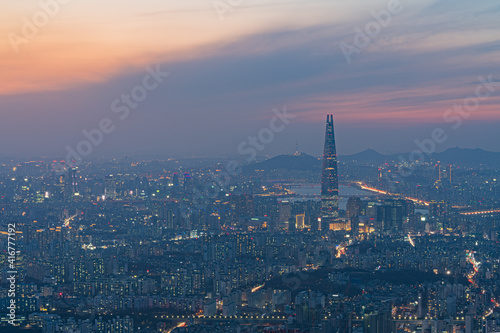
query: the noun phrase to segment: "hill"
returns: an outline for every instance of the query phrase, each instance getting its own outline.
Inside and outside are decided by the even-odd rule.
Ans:
[[[244,168],[245,171],[264,170],[264,171],[279,170],[285,169],[283,170],[315,171],[319,171],[321,168],[321,160],[310,155],[303,153],[291,155],[279,155],[261,162],[255,163],[249,165]]]

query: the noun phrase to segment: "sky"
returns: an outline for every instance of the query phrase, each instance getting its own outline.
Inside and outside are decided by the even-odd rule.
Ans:
[[[142,153],[178,156],[232,156],[251,146],[251,137],[256,137],[260,155],[274,155],[294,152],[297,142],[301,151],[317,156],[322,152],[326,114],[334,114],[339,154],[351,154],[371,148],[383,153],[408,152],[419,148],[419,143],[433,140],[436,152],[458,147],[500,151],[500,32],[500,3],[495,0],[475,2],[463,0],[356,0],[190,0],[106,0],[24,0],[16,3],[4,2],[0,7],[0,156],[65,156],[70,149],[86,151],[86,157]],[[291,116],[277,122],[272,119],[284,110]],[[126,104],[122,95],[134,95],[138,98]],[[83,132],[95,134],[89,147],[82,141],[91,141]],[[95,135],[104,121],[105,132]],[[438,141],[432,136],[437,130],[441,134]]]

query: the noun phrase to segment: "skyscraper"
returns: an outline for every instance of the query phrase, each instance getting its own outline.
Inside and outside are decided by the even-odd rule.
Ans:
[[[78,186],[78,168],[74,167],[73,167],[69,169],[70,179],[71,185],[70,183],[71,189],[71,195],[78,195],[79,191]]]
[[[327,115],[327,120],[324,150],[322,172],[321,202],[322,206],[322,229],[326,231],[329,227],[329,223],[339,216],[338,210],[339,208],[339,194],[338,179],[337,158],[334,129],[333,115]]]
[[[363,203],[360,198],[356,197],[350,197],[347,202],[346,212],[347,218],[349,218],[362,215],[363,205]]]
[[[113,175],[108,175],[110,176],[105,176],[105,190],[104,195],[106,199],[116,200],[116,182]]]

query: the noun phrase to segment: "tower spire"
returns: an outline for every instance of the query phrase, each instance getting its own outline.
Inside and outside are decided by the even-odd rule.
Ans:
[[[339,217],[339,200],[338,177],[338,168],[335,138],[334,130],[333,115],[329,114],[327,118],[323,159],[322,174],[321,202],[322,206],[322,228],[327,229],[330,222]]]

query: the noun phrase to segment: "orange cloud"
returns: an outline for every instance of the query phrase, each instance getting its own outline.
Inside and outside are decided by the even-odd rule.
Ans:
[[[464,105],[464,99],[470,96],[474,96],[474,86],[458,88],[453,88],[442,86],[435,86],[401,90],[388,90],[374,89],[335,96],[322,96],[296,103],[293,108],[299,110],[296,114],[307,121],[316,122],[321,121],[327,113],[334,113],[337,120],[346,123],[358,124],[362,126],[375,123],[379,124],[386,123],[390,118],[390,124],[435,123],[445,122],[443,118],[446,111],[453,108],[455,104]],[[479,108],[466,119],[479,120],[500,120],[498,109],[500,102],[500,96],[491,96],[480,101]],[[452,95],[461,97],[446,97]]]

